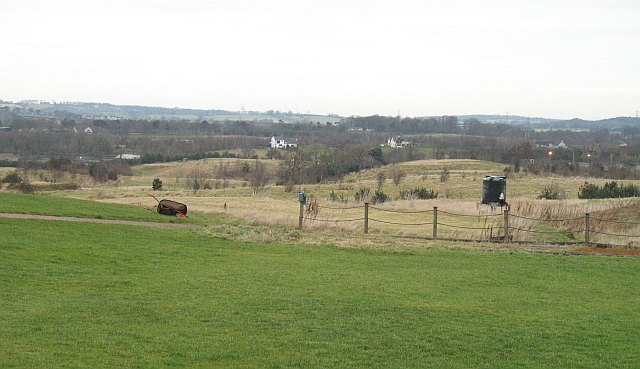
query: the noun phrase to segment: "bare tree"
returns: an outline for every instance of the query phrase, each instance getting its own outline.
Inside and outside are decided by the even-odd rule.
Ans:
[[[194,194],[203,187],[204,181],[204,171],[198,166],[191,170],[186,179],[186,184],[188,188],[193,190]]]
[[[217,166],[217,171],[216,178],[219,179],[226,179],[227,175],[227,164],[222,161],[224,160],[220,160],[218,165]]]
[[[445,181],[446,183],[450,176],[450,172],[448,168],[447,167],[443,167],[440,174],[440,181],[444,183]]]
[[[377,189],[380,190],[381,190],[386,180],[386,176],[384,172],[382,171],[381,171],[376,175],[377,183]]]
[[[256,159],[255,162],[255,168],[250,178],[250,182],[254,195],[262,191],[263,191],[269,179],[269,175],[266,169],[266,165]]]
[[[392,177],[394,185],[398,186],[402,180],[406,175],[406,174],[403,170],[399,169],[396,168],[393,173]]]

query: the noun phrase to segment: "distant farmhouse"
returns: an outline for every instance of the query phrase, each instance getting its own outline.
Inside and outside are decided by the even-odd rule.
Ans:
[[[77,133],[81,131],[85,133],[86,134],[92,134],[93,132],[92,128],[91,127],[87,127],[84,129],[80,128],[79,130],[78,128],[74,126],[72,129],[73,132],[76,133]]]
[[[293,149],[298,148],[298,140],[293,138],[278,137],[274,136],[273,136],[270,141],[270,145],[272,148],[281,149]]]
[[[396,148],[400,148],[405,147],[411,144],[407,137],[398,136],[396,137],[390,137],[387,141],[387,145],[390,147]]]
[[[115,159],[133,160],[140,159],[141,157],[140,155],[132,154],[120,154],[115,157]]]
[[[565,144],[563,140],[562,139],[558,145],[551,143],[550,143],[547,145],[536,145],[539,147],[547,147],[551,149],[568,149],[569,147]]]
[[[14,154],[12,153],[0,153],[0,161],[11,162],[17,162],[19,158]]]

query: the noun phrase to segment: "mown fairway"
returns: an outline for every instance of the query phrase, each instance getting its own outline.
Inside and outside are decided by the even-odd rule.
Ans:
[[[181,368],[204,367],[239,368],[315,367],[320,368],[480,367],[611,368],[636,368],[640,359],[639,259],[631,258],[537,255],[518,253],[433,249],[408,253],[270,244],[247,244],[211,237],[203,231],[154,229],[133,226],[69,223],[53,221],[0,219],[0,368]]]

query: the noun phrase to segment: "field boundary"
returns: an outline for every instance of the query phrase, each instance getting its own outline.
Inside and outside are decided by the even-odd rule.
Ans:
[[[637,246],[640,237],[637,233],[640,223],[593,217],[589,212],[581,216],[575,216],[559,219],[548,217],[533,217],[522,214],[513,214],[507,206],[498,213],[486,214],[463,214],[439,210],[436,205],[432,210],[410,211],[394,210],[370,205],[367,201],[362,205],[344,207],[322,206],[316,202],[309,205],[300,207],[299,228],[302,229],[304,222],[311,224],[318,222],[338,224],[349,222],[362,222],[363,233],[368,234],[370,230],[370,223],[374,224],[377,232],[397,232],[399,238],[406,237],[404,228],[390,228],[395,226],[411,228],[414,232],[410,237],[427,239],[469,242],[513,243],[526,244],[569,245],[584,244],[598,247]],[[320,209],[338,210],[343,214],[341,218],[318,217]],[[420,219],[406,217],[417,215]],[[352,211],[363,212],[358,214]]]

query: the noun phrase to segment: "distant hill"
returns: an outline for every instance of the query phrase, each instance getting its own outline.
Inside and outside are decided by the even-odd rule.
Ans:
[[[538,117],[527,117],[515,115],[488,115],[458,115],[459,120],[476,119],[485,123],[504,123],[517,125],[522,124],[542,124],[557,121],[557,119],[544,118]]]
[[[617,129],[626,126],[633,126],[640,127],[640,119],[633,117],[618,117],[592,121],[576,118],[568,120],[553,119],[547,118],[504,115],[461,115],[457,117],[461,120],[476,119],[484,123],[503,123],[518,126],[527,126],[536,129],[553,129],[576,130],[601,129],[601,128],[612,129]]]
[[[32,116],[65,118],[82,117],[92,119],[129,119],[160,120],[164,119],[173,120],[209,120],[213,121],[236,120],[253,121],[266,124],[277,122],[296,123],[318,123],[322,124],[339,122],[343,117],[333,114],[326,115],[300,114],[270,110],[265,112],[253,111],[233,111],[214,109],[203,109],[173,108],[86,102],[69,102],[59,103],[36,100],[24,100],[16,103],[0,100],[0,111],[11,111],[23,116]],[[500,115],[479,114],[475,115],[457,115],[460,121],[471,119],[476,119],[484,123],[499,123],[529,127],[533,129],[547,130],[551,129],[564,130],[584,130],[605,128],[610,129],[618,129],[624,126],[640,127],[640,119],[633,117],[618,117],[592,121],[577,118],[568,120],[538,117],[528,117],[516,115]]]
[[[334,123],[339,121],[342,117],[334,115],[295,114],[291,112],[269,111],[265,112],[251,111],[232,111],[213,109],[198,109],[155,107],[131,105],[118,105],[106,103],[69,102],[61,103],[31,100],[14,103],[9,103],[0,101],[1,105],[22,115],[57,116],[70,114],[88,118],[101,119],[143,119],[147,120],[164,119],[209,120],[235,120],[256,121],[265,123],[282,121],[292,123],[319,123],[324,124],[328,122]]]

